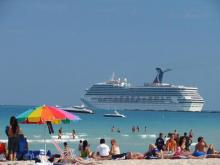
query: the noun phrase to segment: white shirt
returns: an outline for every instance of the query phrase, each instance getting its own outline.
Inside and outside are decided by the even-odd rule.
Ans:
[[[104,144],[100,144],[97,148],[97,152],[98,152],[100,156],[109,156],[110,149],[108,145]]]

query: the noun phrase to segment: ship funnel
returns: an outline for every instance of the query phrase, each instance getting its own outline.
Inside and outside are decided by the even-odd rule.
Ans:
[[[160,68],[156,68],[157,72],[157,74],[153,82],[154,83],[162,83],[163,78],[163,74],[166,72],[171,71],[171,69],[165,69],[164,71]]]

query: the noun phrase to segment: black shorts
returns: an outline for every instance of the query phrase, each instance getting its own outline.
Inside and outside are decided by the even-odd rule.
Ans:
[[[14,153],[18,152],[18,137],[9,137],[8,142],[8,152],[10,153]]]
[[[126,159],[127,157],[127,153],[121,153],[123,154],[112,155],[112,158],[113,160],[118,159]]]

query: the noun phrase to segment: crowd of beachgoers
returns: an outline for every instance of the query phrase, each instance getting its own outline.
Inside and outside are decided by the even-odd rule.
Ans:
[[[120,146],[115,139],[111,139],[109,147],[104,138],[101,138],[95,152],[90,149],[89,141],[85,140],[80,140],[78,148],[80,154],[77,156],[73,153],[73,149],[69,146],[67,142],[63,142],[63,150],[58,143],[54,142],[58,152],[57,154],[46,153],[44,159],[46,158],[50,162],[61,164],[78,162],[80,164],[94,164],[100,160],[113,160],[136,159],[190,159],[213,158],[220,158],[220,152],[215,150],[214,145],[210,144],[208,145],[203,137],[197,137],[197,143],[194,149],[190,151],[190,146],[193,140],[193,134],[191,129],[188,135],[185,131],[185,133],[181,137],[175,129],[173,132],[169,133],[165,139],[163,133],[159,133],[154,144],[150,144],[145,153],[141,153],[129,151],[124,153],[120,153]],[[29,152],[28,147],[27,139],[23,136],[22,130],[19,126],[16,118],[13,115],[10,119],[10,124],[6,128],[5,132],[8,137],[8,144],[0,143],[0,160],[9,160],[13,161],[18,160],[29,160],[42,161],[35,155],[34,157],[33,153]],[[59,130],[59,134],[63,130]],[[59,140],[61,137],[58,136]]]

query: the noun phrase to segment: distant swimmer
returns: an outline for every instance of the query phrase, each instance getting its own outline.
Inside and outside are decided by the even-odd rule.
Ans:
[[[115,128],[113,124],[111,131],[112,132],[116,131],[115,130]]]
[[[132,133],[136,132],[135,131],[135,126],[133,126],[132,129]]]
[[[140,131],[139,126],[136,127],[136,128],[137,133],[138,132]]]

